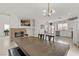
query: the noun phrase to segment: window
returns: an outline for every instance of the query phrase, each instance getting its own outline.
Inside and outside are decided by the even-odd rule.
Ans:
[[[63,30],[68,30],[68,25],[69,24],[65,23],[63,25]]]
[[[58,30],[68,30],[68,24],[66,23],[61,23],[63,24],[58,24]]]
[[[10,25],[6,24],[4,26],[4,30],[10,30]]]
[[[62,30],[63,28],[62,29],[63,25],[62,24],[58,24],[58,30]]]

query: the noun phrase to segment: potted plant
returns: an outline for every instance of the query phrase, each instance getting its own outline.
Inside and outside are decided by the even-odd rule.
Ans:
[[[7,28],[5,31],[4,29],[5,35],[6,36],[8,36],[9,30]]]

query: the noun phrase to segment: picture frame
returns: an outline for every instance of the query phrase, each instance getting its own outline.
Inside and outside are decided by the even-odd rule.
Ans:
[[[30,19],[21,19],[21,26],[31,26]]]

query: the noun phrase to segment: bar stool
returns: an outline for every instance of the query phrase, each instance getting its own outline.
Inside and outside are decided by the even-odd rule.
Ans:
[[[38,38],[40,39],[44,39],[44,34],[38,34]]]
[[[51,35],[47,35],[45,36],[49,38],[48,39],[50,42],[52,37],[53,37],[53,43],[54,41],[54,37],[56,36]]]

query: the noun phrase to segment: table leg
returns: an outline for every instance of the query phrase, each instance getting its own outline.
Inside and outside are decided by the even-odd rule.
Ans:
[[[51,38],[49,35],[49,40],[50,42]]]
[[[39,35],[38,33],[38,37],[39,39]]]
[[[53,37],[53,43],[54,41],[54,35]]]

